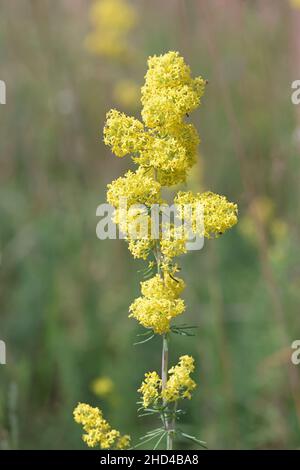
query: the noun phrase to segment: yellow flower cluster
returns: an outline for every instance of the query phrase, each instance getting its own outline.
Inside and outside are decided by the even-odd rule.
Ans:
[[[196,387],[196,383],[191,379],[190,374],[195,370],[194,364],[194,360],[191,356],[185,355],[181,356],[178,364],[169,370],[169,374],[170,376],[166,384],[166,386],[162,392],[162,396],[165,401],[170,402],[176,401],[181,398],[186,398],[191,399],[191,393]]]
[[[174,201],[177,206],[179,219],[182,219],[178,225],[168,223],[162,224],[162,229],[160,239],[160,248],[164,261],[164,270],[168,270],[167,265],[172,264],[172,259],[187,252],[187,242],[191,236],[189,229],[195,234],[209,238],[215,237],[216,238],[237,223],[237,205],[226,200],[224,196],[217,195],[211,192],[193,194],[192,192],[178,192]],[[203,224],[201,222],[203,216]]]
[[[200,77],[192,80],[189,67],[185,63],[183,58],[176,52],[170,52],[160,56],[150,57],[148,61],[148,71],[145,78],[145,84],[142,88],[142,102],[143,106],[142,113],[143,123],[135,118],[129,117],[115,110],[111,110],[108,114],[104,134],[104,142],[109,145],[114,153],[120,157],[131,154],[133,160],[142,167],[151,168],[155,171],[159,182],[166,187],[185,181],[188,171],[196,161],[196,155],[199,138],[195,127],[191,124],[184,123],[184,117],[198,106],[205,87],[205,81]]]
[[[130,251],[134,258],[142,259],[146,260],[149,255],[150,251],[153,247],[154,246],[154,242],[149,238],[143,238],[139,239],[129,240],[128,247],[129,251]]]
[[[185,181],[188,171],[194,164],[196,160],[197,145],[199,144],[199,138],[196,130],[192,124],[186,124],[183,118],[199,106],[201,98],[204,92],[206,82],[202,77],[192,78],[190,69],[178,52],[172,51],[164,55],[150,57],[148,61],[148,69],[145,79],[145,84],[142,88],[142,117],[145,124],[156,137],[155,141],[156,153],[152,152],[148,154],[149,163],[157,168],[159,181],[164,185],[169,186]],[[147,155],[142,155],[142,163],[147,162]],[[155,153],[155,158],[151,157]]]
[[[143,124],[138,120],[132,117],[127,116],[119,111],[112,109],[107,113],[106,122],[104,129],[104,143],[109,146],[110,146],[114,154],[119,157],[123,157],[128,154],[133,153],[138,153],[146,146],[149,136],[145,133]]]
[[[141,387],[137,391],[142,394],[143,398],[143,405],[145,409],[152,404],[158,402],[156,401],[160,398],[162,381],[160,377],[157,372],[153,371],[154,372],[149,372],[145,374],[145,380],[143,381]]]
[[[186,241],[187,243],[187,234],[183,225],[176,226],[173,224],[164,224],[162,236],[160,242],[160,246],[161,252],[166,262],[170,262],[174,258],[183,254],[187,252]]]
[[[163,279],[159,274],[157,274],[147,281],[141,283],[141,291],[143,295],[149,298],[160,298],[164,297],[173,300],[177,298],[185,288],[185,284],[183,280],[178,278],[173,278],[169,275],[167,273]]]
[[[86,38],[86,46],[89,51],[94,54],[116,58],[123,58],[129,55],[130,49],[127,36],[129,32],[135,25],[137,17],[135,10],[124,0],[96,0],[91,8],[90,16],[94,29]]]
[[[156,334],[164,334],[170,330],[170,323],[173,318],[183,313],[185,309],[185,305],[183,300],[178,298],[185,286],[184,281],[180,279],[173,279],[169,274],[165,274],[164,279],[158,274],[150,279],[141,283],[141,288],[142,296],[137,298],[130,306],[130,316],[135,318],[146,328],[151,328]]]
[[[150,207],[153,204],[160,203],[161,199],[160,194],[161,185],[147,174],[144,169],[140,168],[136,172],[128,171],[124,176],[119,178],[108,185],[107,200],[110,204],[116,208],[119,208],[122,199],[126,198],[128,208],[133,205],[138,204],[143,204]]]
[[[151,218],[148,213],[148,209],[154,204],[160,204],[161,200],[160,189],[161,191],[161,185],[151,177],[147,175],[146,171],[140,167],[136,172],[128,171],[124,176],[117,179],[108,185],[107,200],[115,209],[114,216],[114,222],[119,224],[120,228],[128,242],[129,249],[135,258],[139,258],[146,259],[150,251],[153,247],[154,241],[151,237]]]
[[[179,207],[182,218],[183,216],[184,205],[188,205],[192,208],[190,214],[185,213],[185,217],[190,219],[192,230],[207,238],[218,237],[237,223],[237,216],[238,210],[236,204],[228,201],[225,196],[220,195],[210,192],[198,193],[194,194],[191,192],[178,192],[174,201]],[[199,207],[203,209],[204,227],[199,226],[199,211],[197,210]]]
[[[194,372],[194,360],[191,356],[185,355],[180,357],[179,363],[168,371],[169,377],[164,388],[162,390],[162,381],[157,372],[149,372],[145,374],[145,379],[138,391],[142,395],[144,408],[148,408],[150,406],[155,406],[161,402],[164,403],[169,403],[174,402],[180,399],[191,399],[191,392],[196,388],[196,384],[190,376],[190,374]]]
[[[79,403],[73,413],[75,422],[82,425],[85,432],[82,437],[84,442],[90,447],[94,447],[98,445],[103,449],[119,449],[119,450],[128,448],[130,444],[130,436],[126,435],[121,436],[119,431],[112,429],[108,422],[103,417],[102,411],[98,408],[83,403]]]
[[[190,69],[178,52],[172,51],[164,55],[150,57],[148,61],[148,70],[145,79],[145,84],[142,88],[142,103],[143,107],[142,114],[143,120],[148,128],[152,128],[160,132],[169,130],[176,133],[177,127],[181,125],[184,116],[198,107],[200,103],[200,99],[204,92],[206,82],[200,76],[192,80]]]

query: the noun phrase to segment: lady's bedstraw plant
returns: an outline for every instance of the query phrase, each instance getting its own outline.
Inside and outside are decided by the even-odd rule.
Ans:
[[[147,433],[138,445],[153,441],[155,449],[165,440],[168,449],[172,449],[177,435],[181,436],[203,445],[202,441],[181,431],[176,424],[182,413],[179,403],[190,398],[197,385],[191,376],[194,371],[194,359],[188,355],[181,356],[177,364],[170,368],[168,361],[169,342],[172,333],[189,335],[189,331],[186,326],[173,324],[174,319],[185,312],[185,304],[180,295],[185,287],[184,281],[178,277],[179,266],[174,259],[187,252],[187,242],[191,234],[183,227],[159,217],[158,236],[153,237],[144,230],[140,232],[136,229],[137,219],[140,226],[151,227],[150,209],[155,205],[159,207],[159,215],[163,216],[165,204],[161,189],[185,182],[188,172],[195,163],[199,136],[194,126],[186,121],[190,113],[200,105],[200,100],[204,92],[206,81],[200,77],[193,79],[188,66],[177,52],[170,52],[165,55],[150,57],[142,93],[142,121],[113,110],[109,111],[104,131],[104,141],[118,158],[130,154],[137,167],[136,171],[130,171],[108,185],[107,200],[115,208],[114,220],[125,235],[129,249],[134,257],[148,260],[147,274],[149,278],[141,283],[141,295],[130,305],[130,317],[135,318],[146,330],[143,343],[158,335],[162,336],[162,357],[161,372],[153,371],[147,372],[138,391],[141,395],[141,406],[138,410],[142,416],[156,414],[160,417],[161,427]],[[216,238],[237,223],[237,206],[224,197],[211,192],[197,193],[178,191],[174,198],[179,218],[186,216],[185,206],[195,209],[200,203],[203,210],[204,224],[197,224],[197,210],[188,210],[189,228],[195,235]],[[94,437],[102,421],[100,410],[91,412],[97,416],[92,421],[92,437],[84,438],[89,445],[99,443],[103,449],[103,441]],[[80,405],[75,412],[75,419],[84,425],[89,434],[89,417],[83,419],[82,414],[89,415],[91,409],[86,405]],[[109,439],[105,439],[105,445],[121,445],[119,435],[109,434]],[[120,205],[126,199],[128,210],[124,212]],[[129,444],[129,438],[124,436],[121,443]]]

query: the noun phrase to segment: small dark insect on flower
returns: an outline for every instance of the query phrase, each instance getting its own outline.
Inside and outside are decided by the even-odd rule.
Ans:
[[[177,279],[174,277],[169,273],[170,276],[175,282],[179,283],[178,279]]]

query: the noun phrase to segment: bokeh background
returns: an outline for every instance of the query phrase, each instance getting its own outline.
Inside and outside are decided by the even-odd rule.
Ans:
[[[194,76],[201,74],[209,81],[201,109],[190,117],[201,135],[199,162],[187,185],[194,190],[214,190],[239,204],[239,224],[220,239],[206,242],[203,251],[183,257],[183,276],[187,283],[185,298],[188,306],[185,322],[198,326],[195,338],[173,337],[171,348],[171,363],[186,353],[196,356],[198,386],[192,401],[186,404],[185,431],[207,442],[209,449],[259,449],[298,448],[300,444],[300,366],[291,365],[291,343],[300,337],[300,262],[299,243],[300,108],[291,103],[291,82],[300,78],[300,3],[296,0],[127,0],[136,17],[117,26],[121,39],[127,53],[116,53],[109,43],[97,49],[96,39],[105,40],[110,21],[113,29],[117,18],[108,19],[103,31],[98,26],[98,36],[90,36],[95,28],[90,11],[93,0],[16,0],[0,2],[0,78],[7,83],[7,105],[0,105],[0,338],[7,344],[7,365],[0,365],[0,449],[82,449],[81,428],[72,421],[72,410],[79,400],[101,407],[114,427],[131,434],[136,444],[140,435],[156,425],[151,418],[136,417],[137,388],[145,371],[159,369],[161,344],[158,338],[143,345],[133,346],[141,330],[135,321],[128,318],[128,306],[138,294],[143,263],[132,259],[123,240],[101,241],[96,238],[96,207],[105,200],[105,186],[131,166],[130,160],[113,157],[101,141],[105,114],[112,106],[139,117],[139,88],[142,84],[148,56],[178,49],[190,65]],[[177,442],[178,448],[187,448],[187,443]]]

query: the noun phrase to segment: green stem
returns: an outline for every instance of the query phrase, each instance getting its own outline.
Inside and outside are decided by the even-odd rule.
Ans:
[[[168,378],[168,363],[169,349],[168,338],[167,334],[163,335],[162,359],[162,371],[161,375],[162,379],[162,392],[166,386]],[[173,442],[175,427],[175,422],[174,418],[169,418],[168,414],[164,416],[165,428],[167,435],[167,450],[173,450]]]
[[[168,378],[168,363],[169,349],[168,338],[167,334],[163,334],[162,357],[162,365],[161,369],[162,387],[162,392],[166,386]],[[167,450],[173,450],[173,439],[175,427],[175,423],[173,419],[170,420],[169,413],[167,408],[167,413],[163,413],[162,419],[164,424],[167,435]],[[160,266],[161,256],[159,243],[157,243],[155,249],[155,256],[157,264],[157,271],[160,276],[161,274]],[[164,402],[163,404],[165,405],[168,403]]]
[[[168,339],[166,334],[164,334],[163,337],[162,359],[162,389],[163,391],[165,387],[167,382],[168,372]]]
[[[163,334],[162,359],[162,369],[161,373],[162,383],[162,392],[166,386],[168,378],[168,363],[169,349],[168,338],[167,334]],[[165,430],[167,434],[167,450],[173,450],[173,443],[175,427],[175,418],[171,417],[171,420],[167,408],[167,413],[162,412],[162,420],[164,424]],[[154,252],[155,257],[157,266],[157,272],[161,277],[162,275],[160,266],[161,262],[161,257],[160,244],[158,240],[155,245]],[[154,169],[154,179],[157,180],[157,173]],[[166,401],[162,404],[166,405]]]
[[[168,431],[167,438],[167,450],[173,450],[173,433]]]

